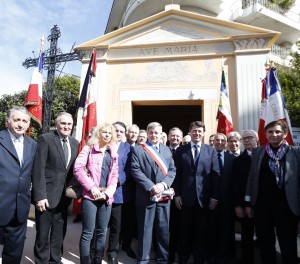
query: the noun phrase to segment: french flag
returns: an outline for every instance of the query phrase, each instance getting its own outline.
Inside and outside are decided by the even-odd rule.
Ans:
[[[219,105],[218,109],[217,118],[218,121],[217,130],[218,133],[222,133],[226,135],[230,132],[234,131],[231,113],[229,97],[227,88],[226,87],[226,83],[224,70],[222,70],[221,86],[220,97]]]
[[[267,71],[265,79],[262,82],[262,100],[260,116],[259,127],[258,133],[261,146],[266,145],[267,141],[264,129],[266,125],[274,121],[280,120],[286,123],[288,126],[289,131],[286,138],[289,145],[294,145],[292,135],[291,125],[288,113],[284,99],[284,97],[281,90],[276,67],[270,67]]]
[[[78,102],[79,111],[82,112],[83,123],[81,140],[79,147],[79,152],[86,144],[86,142],[89,138],[89,133],[93,127],[97,126],[96,100],[95,78],[97,65],[96,60],[96,49],[94,49],[92,53],[88,68],[83,86],[80,97],[79,104]]]
[[[44,53],[41,52],[34,69],[30,85],[29,86],[27,95],[24,102],[24,105],[28,110],[33,120],[35,120],[41,127],[42,125],[42,81],[43,83],[42,74],[44,54]]]

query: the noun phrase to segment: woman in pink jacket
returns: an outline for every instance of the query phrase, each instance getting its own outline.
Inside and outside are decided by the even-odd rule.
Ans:
[[[82,217],[82,224],[83,228],[80,241],[80,255],[81,263],[101,263],[104,253],[106,237],[107,227],[110,217],[113,198],[117,185],[118,179],[118,157],[115,145],[115,132],[114,128],[111,124],[105,123],[96,127],[90,139],[80,153],[75,162],[74,169],[74,175],[83,188],[81,209]],[[94,256],[90,256],[90,246],[94,231],[96,238]]]

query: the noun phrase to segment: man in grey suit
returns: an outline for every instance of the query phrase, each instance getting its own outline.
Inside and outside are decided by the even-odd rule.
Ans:
[[[73,124],[73,118],[69,113],[63,112],[58,115],[55,123],[56,131],[44,134],[39,137],[37,150],[32,174],[33,180],[33,188],[34,200],[36,207],[36,237],[34,249],[35,263],[61,263],[63,241],[66,231],[68,208],[72,200],[65,196],[65,191],[66,185],[73,175],[73,165],[78,153],[78,141],[70,136]]]
[[[8,110],[7,114],[6,123],[7,129],[0,131],[0,216],[0,236],[3,236],[3,240],[2,263],[20,263],[23,251],[27,225],[27,219],[30,207],[31,199],[31,193],[30,189],[31,183],[31,173],[36,147],[36,142],[25,135],[30,123],[30,115],[25,107],[13,106]]]
[[[153,201],[150,197],[160,197],[163,191],[170,187],[175,177],[175,168],[171,153],[167,146],[159,143],[162,132],[162,126],[156,122],[152,122],[147,127],[147,136],[148,140],[145,144],[134,147],[132,154],[132,176],[136,183],[136,199],[138,231],[138,263],[149,263],[150,259],[150,253],[152,238],[152,231],[154,226],[156,241],[156,259],[159,264],[168,264],[169,231],[170,201],[158,202]]]
[[[192,249],[194,252],[194,262],[198,264],[204,263],[205,257],[205,249],[208,214],[208,210],[214,210],[217,204],[218,198],[218,184],[220,174],[216,149],[201,142],[205,132],[205,125],[200,121],[195,121],[190,124],[189,133],[191,136],[191,142],[178,148],[175,155],[176,173],[176,177],[174,182],[175,194],[175,203],[177,207],[181,212],[179,234],[179,263],[187,263]],[[194,238],[193,248],[191,247],[190,242]]]

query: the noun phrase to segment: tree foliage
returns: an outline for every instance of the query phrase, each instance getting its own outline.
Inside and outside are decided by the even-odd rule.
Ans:
[[[284,94],[286,104],[291,122],[293,127],[300,127],[300,52],[299,54],[300,46],[300,40],[296,44],[298,48],[298,51],[291,53],[292,58],[290,67],[278,66],[278,75],[280,82],[283,94]]]
[[[52,115],[51,126],[54,126],[56,116],[61,112],[67,112],[71,114],[76,122],[77,105],[79,100],[80,80],[77,78],[70,76],[63,76],[55,79],[54,83],[53,100],[51,111],[52,111]],[[4,94],[0,99],[0,130],[5,129],[5,124],[6,112],[11,106],[16,105],[23,106],[25,98],[27,94],[27,90],[25,90],[11,95]],[[30,136],[35,139],[42,133],[42,130],[36,122],[32,120]],[[43,85],[43,98],[45,98],[45,89],[46,85]],[[43,106],[44,109],[44,103]]]
[[[297,0],[268,0],[272,3],[276,4],[282,8],[284,9],[288,9],[292,8],[296,1]]]

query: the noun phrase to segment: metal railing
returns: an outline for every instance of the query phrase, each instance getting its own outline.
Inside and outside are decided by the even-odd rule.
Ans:
[[[286,17],[294,21],[299,22],[300,20],[300,15],[294,12],[289,9],[285,9],[281,7],[277,4],[273,3],[268,0],[242,0],[242,9],[245,9],[252,6],[256,4],[259,4],[273,11],[285,16]],[[288,12],[288,16],[287,14]]]
[[[275,45],[272,45],[271,49],[271,53],[278,56],[283,59],[286,59],[291,53],[291,49],[287,49],[280,46],[273,44]]]

